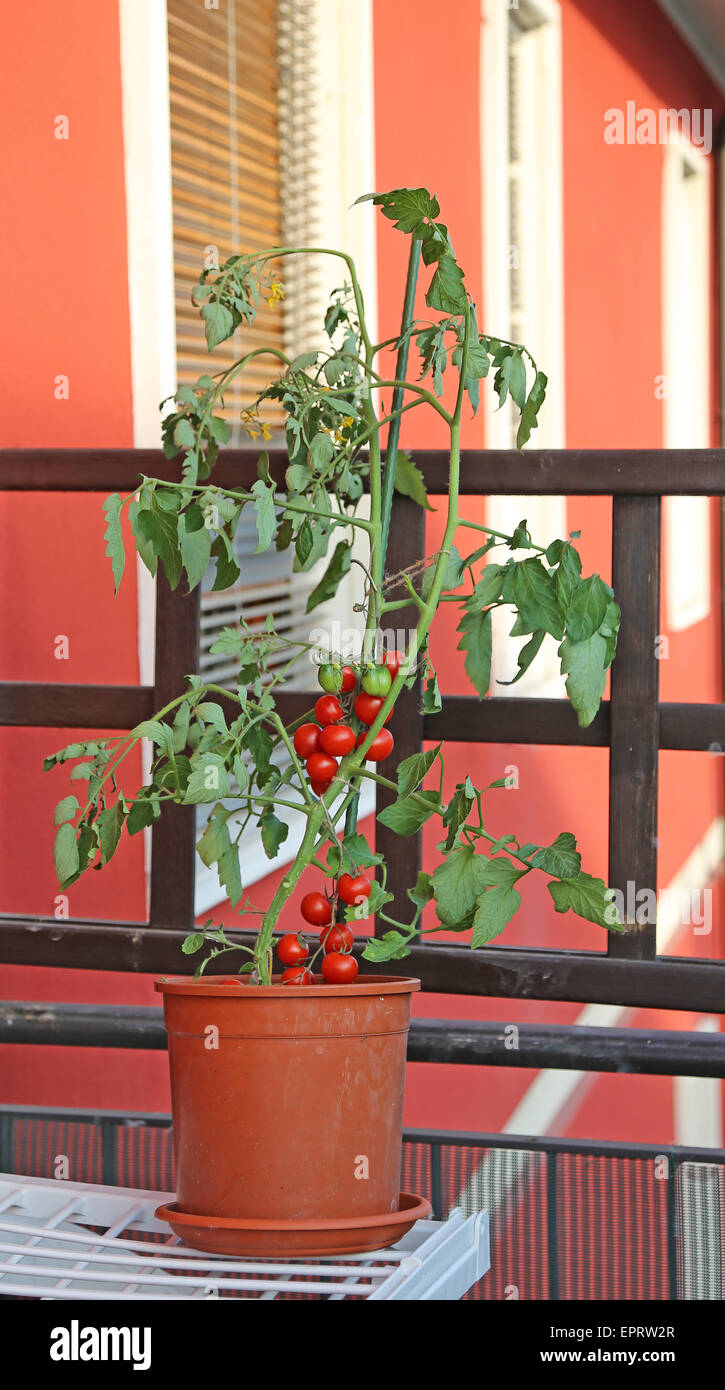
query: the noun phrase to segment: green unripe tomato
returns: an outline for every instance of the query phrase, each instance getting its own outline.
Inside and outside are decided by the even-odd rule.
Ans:
[[[326,663],[319,668],[318,673],[318,680],[319,684],[323,690],[329,693],[337,693],[341,691],[343,682],[342,670],[339,665],[331,663]]]
[[[392,684],[392,673],[384,666],[378,665],[366,669],[363,675],[362,682],[363,690],[369,695],[379,698],[384,698],[389,691]]]

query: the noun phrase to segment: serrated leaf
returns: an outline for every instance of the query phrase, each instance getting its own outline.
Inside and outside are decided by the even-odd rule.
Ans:
[[[561,543],[562,547],[559,557],[555,580],[557,599],[562,612],[566,613],[570,606],[576,592],[580,585],[581,560],[577,551],[569,543]]]
[[[195,757],[192,763],[191,773],[183,798],[184,804],[204,804],[214,802],[231,795],[230,785],[224,759],[217,754],[205,752]]]
[[[432,875],[419,869],[414,887],[407,890],[407,895],[414,904],[422,908],[433,899],[434,893],[432,879]]]
[[[347,542],[340,541],[337,545],[323,577],[307,599],[306,611],[310,612],[316,607],[334,597],[342,579],[350,571],[352,554],[350,546]]]
[[[203,579],[210,563],[212,540],[211,532],[203,523],[199,526],[197,516],[190,518],[187,512],[182,512],[178,519],[178,531],[182,562],[188,577],[189,589],[193,590]]]
[[[260,824],[262,843],[267,858],[271,859],[275,858],[282,844],[288,838],[289,828],[287,824],[278,819],[271,809],[267,807],[260,820]]]
[[[254,553],[258,554],[268,550],[276,534],[276,518],[274,502],[275,497],[274,488],[266,483],[261,479],[257,479],[252,486],[251,491],[255,499],[254,503],[255,517],[258,540]]]
[[[69,795],[64,798],[56,805],[54,813],[54,824],[56,827],[73,820],[79,808],[79,803],[77,799],[74,795]]]
[[[98,814],[96,821],[100,838],[101,854],[101,859],[104,864],[108,863],[113,856],[119,844],[125,817],[123,806],[120,801]]]
[[[610,930],[622,932],[624,928],[618,919],[617,911],[610,892],[603,880],[583,872],[574,877],[559,881],[552,881],[547,886],[557,912],[561,914],[570,910],[580,917],[593,922]]]
[[[608,665],[608,651],[607,640],[599,633],[595,633],[584,642],[574,642],[567,636],[558,648],[562,672],[566,677],[567,694],[576,712],[579,725],[584,728],[591,724],[599,708],[606,681],[606,672]]]
[[[431,308],[447,314],[462,314],[467,312],[468,304],[464,283],[463,271],[451,253],[447,253],[441,257],[425,297],[426,304]]]
[[[201,309],[201,313],[204,323],[207,346],[210,351],[230,336],[240,321],[240,316],[229,309],[218,300],[214,300],[209,303],[204,304]]]
[[[192,933],[184,939],[181,948],[183,953],[187,955],[194,954],[204,947],[205,941],[205,937],[203,933]]]
[[[173,730],[162,721],[151,719],[143,721],[132,730],[136,737],[145,737],[151,740],[169,759],[173,759],[174,754],[173,743]]]
[[[579,584],[566,611],[566,630],[569,637],[576,642],[585,640],[598,630],[603,622],[613,596],[612,591],[597,573]]]
[[[518,449],[522,449],[528,441],[533,429],[537,427],[538,421],[538,415],[546,397],[547,378],[544,373],[537,371],[532,387],[522,411],[517,433],[516,445]]]
[[[530,667],[540,648],[546,635],[542,628],[538,632],[534,633],[529,642],[524,645],[520,650],[517,657],[518,672],[510,681],[497,681],[500,685],[510,686],[518,682]]]
[[[132,836],[151,826],[160,818],[161,810],[158,800],[145,797],[139,795],[134,801],[132,805],[126,820],[127,835]]]
[[[526,370],[522,351],[518,349],[512,354],[509,378],[509,391],[512,398],[521,411],[525,408],[526,401]]]
[[[401,836],[409,836],[415,834],[437,809],[439,805],[438,793],[434,791],[422,791],[416,795],[399,799],[381,811],[377,817],[378,821]]]
[[[484,876],[487,861],[483,856],[477,855],[471,845],[464,844],[461,848],[454,850],[434,872],[432,878],[437,910],[441,922],[455,926],[462,924],[472,914],[477,898],[485,887]]]
[[[363,195],[356,200],[356,205],[370,200],[382,210],[383,214],[392,221],[397,229],[407,233],[415,231],[426,218],[434,219],[440,214],[440,207],[437,199],[424,188],[411,189],[399,188],[383,193],[374,193]]]
[[[182,562],[178,539],[178,520],[176,515],[164,509],[152,498],[151,509],[138,512],[137,523],[140,532],[144,538],[153,548],[158,558],[163,564],[169,584],[173,590],[177,587],[182,571]]]
[[[434,510],[430,505],[422,473],[406,451],[398,451],[396,458],[396,464],[394,486],[396,492],[411,499],[426,510]]]
[[[558,604],[553,580],[540,560],[532,557],[514,564],[511,585],[512,595],[525,629],[532,632],[542,629],[550,634],[557,640],[561,640],[564,630],[563,618]]]
[[[474,612],[464,612],[457,629],[461,636],[457,649],[465,652],[464,668],[469,679],[476,690],[480,700],[487,694],[490,685],[492,652],[492,628],[491,609]]]
[[[500,884],[490,888],[478,898],[473,923],[473,934],[471,944],[473,949],[480,948],[501,934],[521,905],[521,895],[512,887]]]
[[[569,832],[561,832],[551,846],[538,849],[531,859],[532,866],[550,874],[556,878],[567,879],[576,877],[581,871],[581,857],[577,850],[577,842],[575,836]]]
[[[510,859],[504,855],[497,857],[490,857],[484,860],[484,866],[480,876],[481,883],[487,888],[496,886],[511,887],[523,876],[530,871],[525,867],[519,867]]]
[[[506,568],[496,563],[489,563],[484,569],[480,579],[475,585],[473,593],[467,601],[467,607],[472,610],[493,603],[500,597]],[[473,557],[468,557],[469,564]]]
[[[448,828],[448,834],[444,846],[444,852],[449,853],[454,846],[461,830],[467,820],[476,798],[475,790],[468,777],[465,782],[458,785],[454,794],[443,812],[443,825]]]
[[[76,831],[72,824],[64,823],[59,827],[55,838],[53,852],[56,875],[61,887],[65,887],[77,874],[79,867],[79,855]]]
[[[439,713],[442,708],[442,700],[437,678],[435,671],[431,670],[425,680],[422,705],[423,713],[428,714],[432,714]]]
[[[119,494],[115,493],[106,498],[103,504],[103,508],[106,518],[107,524],[104,536],[106,543],[105,553],[111,559],[114,582],[114,593],[118,592],[125,566],[125,551],[121,523],[121,514],[123,503]]]
[[[465,564],[455,545],[452,545],[446,557],[443,573],[442,592],[455,589],[460,585],[463,575]],[[424,573],[422,587],[422,597],[427,600],[432,590],[437,567],[437,563],[427,567]]]
[[[372,937],[367,941],[362,958],[380,963],[392,960],[401,959],[410,954],[410,948],[402,934],[395,930],[390,930],[381,937]]]
[[[416,789],[430,770],[440,753],[441,744],[438,744],[435,748],[424,752],[414,754],[402,761],[398,766],[397,773],[398,796],[403,799]]]
[[[382,862],[382,856],[373,852],[364,836],[359,831],[354,834],[344,836],[342,843],[343,855],[350,870],[355,870],[366,867],[376,866]],[[336,853],[333,848],[330,853],[336,858]],[[331,866],[336,869],[336,862]]]

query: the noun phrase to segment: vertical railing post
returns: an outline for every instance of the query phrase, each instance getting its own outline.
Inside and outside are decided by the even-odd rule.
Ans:
[[[652,904],[656,904],[657,880],[657,826],[659,722],[659,666],[656,642],[659,630],[661,498],[655,496],[625,496],[613,498],[612,584],[623,614],[617,652],[611,674],[611,728],[609,782],[609,886],[623,894],[627,934],[609,934],[608,954],[627,959],[653,959],[656,954],[656,925],[649,910],[646,922],[638,923],[632,907],[643,890]]]
[[[194,924],[195,849],[196,832],[195,807],[168,805],[152,831],[150,925],[157,928],[186,929]],[[173,593],[160,569],[156,585],[155,664],[155,706],[161,707],[183,692],[185,676],[199,672],[199,655],[200,592],[198,586],[188,597]]]
[[[387,886],[394,895],[394,902],[388,905],[392,915],[404,922],[412,917],[413,907],[406,895],[408,888],[413,886],[422,863],[421,834],[403,838],[377,823],[375,839],[378,852],[382,853],[388,866]],[[391,578],[421,561],[425,553],[425,512],[418,504],[405,497],[395,497],[386,564],[386,578]],[[416,681],[413,690],[404,690],[397,702],[389,726],[395,741],[395,765],[421,750],[423,738],[422,696],[420,682]],[[407,633],[415,627],[419,615],[413,604],[390,614],[385,626],[399,635],[390,645],[405,648]],[[395,794],[378,787],[377,802],[378,812],[395,799]],[[404,597],[405,589],[401,586],[388,591],[392,599]],[[382,763],[379,770],[385,772],[388,764]],[[419,588],[419,575],[413,580]]]

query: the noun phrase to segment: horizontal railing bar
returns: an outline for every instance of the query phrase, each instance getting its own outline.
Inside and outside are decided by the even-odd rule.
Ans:
[[[725,496],[725,451],[721,449],[599,450],[466,450],[462,451],[461,488],[462,495],[696,495]],[[46,491],[131,492],[142,474],[179,481],[179,460],[167,460],[159,449],[6,449],[0,451],[0,491]],[[212,483],[228,487],[248,487],[256,478],[256,448],[225,449],[214,470]],[[448,454],[442,450],[417,450],[416,459],[423,471],[430,493],[447,492]],[[285,449],[269,449],[272,476],[281,483],[289,460]]]
[[[448,994],[576,1002],[612,1003],[625,1006],[718,1013],[725,1013],[725,962],[663,956],[651,961],[614,960],[599,952],[553,951],[491,947],[474,952],[469,948],[427,942],[425,946],[415,946],[404,962],[404,973],[420,978],[424,991]],[[187,930],[152,928],[144,924],[73,921],[0,915],[0,962],[14,964],[144,972],[188,973],[188,962],[179,951]],[[372,974],[389,973],[390,966],[364,961],[364,969]],[[251,945],[255,934],[231,931],[230,938]],[[224,973],[225,960],[213,965],[207,973]]]
[[[591,726],[581,729],[567,700],[522,698],[447,696],[441,713],[424,717],[424,738],[431,741],[608,747],[609,740],[609,704],[605,701]],[[0,682],[0,726],[105,729],[129,729],[154,713],[154,688],[150,687]],[[663,703],[659,705],[660,743],[661,749],[701,751],[725,749],[725,704]],[[291,723],[312,709],[317,691],[277,692],[277,706],[284,722]],[[239,711],[232,701],[221,702],[233,718]]]
[[[695,1032],[661,1031],[524,1024],[517,1025],[514,1047],[510,1027],[500,1023],[435,1019],[413,1019],[408,1042],[408,1061],[421,1063],[456,1064],[596,1071],[600,1072],[725,1077],[725,1036]],[[0,1041],[28,1045],[86,1046],[165,1050],[168,1042],[161,1008],[90,1004],[21,1002],[9,1001],[0,1003]]]
[[[725,1164],[725,1149],[671,1145],[617,1142],[553,1136],[421,1129],[412,1127],[403,1129],[403,1141],[407,1143],[432,1145],[436,1147],[466,1147],[476,1149],[530,1150],[555,1153],[645,1160],[665,1154],[677,1162],[708,1162]],[[0,1119],[56,1122],[127,1127],[144,1126],[171,1130],[172,1118],[171,1113],[104,1110],[0,1103]]]

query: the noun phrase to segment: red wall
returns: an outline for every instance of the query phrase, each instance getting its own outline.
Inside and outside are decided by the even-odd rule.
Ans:
[[[20,7],[6,15],[5,128],[21,132],[6,158],[6,266],[22,261],[24,274],[7,276],[13,334],[4,425],[6,444],[129,444],[132,439],[119,63],[116,0],[71,0],[62,8],[36,0],[32,25]],[[567,443],[587,447],[662,445],[662,421],[653,381],[662,369],[660,286],[661,147],[609,147],[603,140],[603,112],[613,105],[714,107],[717,119],[722,100],[653,2],[563,0]],[[479,120],[480,0],[456,0],[444,21],[421,22],[421,0],[375,1],[377,187],[425,184],[436,192],[474,296],[481,302],[482,226]],[[2,639],[2,675],[13,680],[138,680],[133,567],[114,605],[97,499],[16,498],[3,500],[0,584],[10,601]],[[447,757],[449,787],[469,770],[482,785],[513,763],[519,768],[520,795],[500,791],[491,800],[491,826],[535,840],[563,827],[575,830],[591,870],[606,874],[606,754],[601,750],[452,746]],[[4,910],[51,912],[56,891],[50,859],[50,809],[61,794],[61,775],[35,771],[43,753],[68,741],[65,731],[24,731],[1,734],[0,801],[9,824],[0,849]],[[164,1055],[4,1048],[5,1100],[164,1110],[168,1103]],[[533,1077],[519,1070],[410,1067],[407,1122],[484,1130],[503,1125]],[[671,1083],[644,1078],[593,1078],[579,1108],[561,1119],[562,1132],[671,1140]],[[721,808],[719,764],[700,755],[672,754],[662,758],[662,884],[668,881]],[[89,972],[3,969],[3,992],[10,996],[154,1003],[149,979]],[[719,699],[719,650],[715,611],[711,620],[674,636],[661,672],[664,699]],[[134,841],[118,865],[72,890],[71,914],[139,918],[143,913],[141,846]],[[603,949],[600,929],[554,916],[543,884],[531,884],[509,943]],[[415,1003],[418,1015],[574,1022],[579,1005],[424,996]],[[379,310],[381,337],[397,331],[406,240],[379,220]],[[583,530],[584,565],[608,575],[611,505],[582,498],[569,500],[568,525]],[[453,624],[444,611],[435,631],[433,653],[447,692],[467,690]],[[444,443],[439,420],[422,412],[405,418],[403,442],[414,449]],[[722,952],[722,942],[686,935],[678,947],[686,954]],[[631,1014],[628,1024],[691,1027],[688,1014],[644,1019]],[[484,443],[481,416],[464,422],[464,446]],[[70,376],[70,401],[54,401],[52,379],[60,371]],[[71,661],[54,660],[53,637],[69,634]],[[70,141],[53,140],[55,115],[70,115]],[[276,875],[252,892],[261,905],[274,889]],[[443,525],[440,507],[430,521],[429,550]],[[466,513],[483,520],[483,501],[468,499]],[[39,560],[39,537],[50,544],[51,559]],[[17,834],[21,805],[29,830]],[[425,859],[432,864],[436,852],[429,838]],[[83,46],[68,40],[82,28]]]

